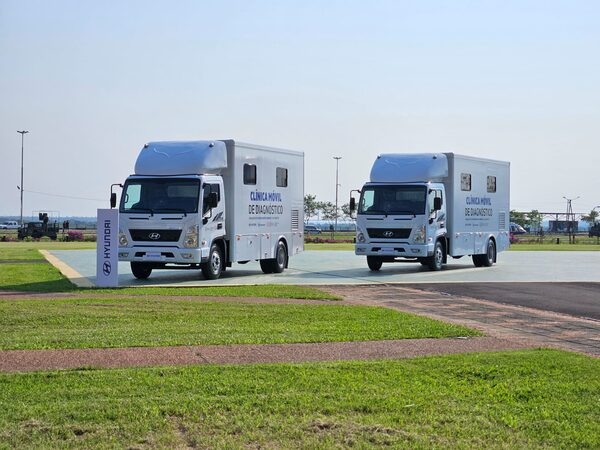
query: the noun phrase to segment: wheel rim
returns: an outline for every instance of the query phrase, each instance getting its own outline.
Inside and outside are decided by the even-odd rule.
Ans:
[[[281,247],[279,247],[277,255],[277,262],[280,267],[282,267],[285,263],[285,252],[283,248]]]
[[[435,256],[435,260],[436,266],[441,266],[443,259],[443,255],[441,247],[437,246],[439,247],[436,247]]]
[[[219,254],[216,251],[212,253],[211,260],[211,268],[213,273],[217,273],[220,269],[221,265],[221,259]]]

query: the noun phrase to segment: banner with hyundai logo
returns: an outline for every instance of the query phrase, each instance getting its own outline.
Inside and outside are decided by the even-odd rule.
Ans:
[[[119,213],[117,209],[97,209],[97,258],[96,285],[100,287],[118,287],[118,245]]]

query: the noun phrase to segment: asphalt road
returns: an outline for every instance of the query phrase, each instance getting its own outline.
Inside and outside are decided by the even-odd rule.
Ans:
[[[528,307],[543,310],[556,312],[575,316],[600,320],[600,283],[579,282],[575,283],[568,282],[518,283],[478,283],[442,283],[403,285],[419,289],[446,293],[452,295],[464,296],[501,303]]]

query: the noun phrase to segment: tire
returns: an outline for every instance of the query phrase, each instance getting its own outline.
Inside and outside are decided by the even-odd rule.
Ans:
[[[370,270],[373,271],[378,271],[382,268],[383,261],[381,257],[373,256],[367,256],[367,264]]]
[[[146,263],[138,262],[131,262],[130,264],[131,270],[135,278],[143,280],[149,278],[152,271],[152,267]]]
[[[285,269],[287,265],[288,260],[288,256],[287,251],[285,244],[281,241],[279,241],[276,252],[275,257],[272,261],[273,273],[282,273]]]
[[[285,269],[287,265],[288,260],[288,256],[287,251],[285,244],[281,241],[279,241],[277,247],[274,259],[270,259],[260,260],[260,265],[262,270],[264,274],[275,273],[282,273]]]
[[[433,255],[427,259],[428,262],[427,267],[432,271],[439,271],[443,268],[444,252],[444,247],[440,241],[436,241],[433,252]]]
[[[273,266],[270,259],[264,259],[259,261],[261,269],[264,274],[269,274],[273,273]]]
[[[486,250],[487,248],[486,254],[482,255],[481,256],[481,262],[483,267],[490,267],[493,265],[496,258],[496,248],[495,244],[493,240],[489,239],[487,243]]]
[[[203,276],[207,279],[214,280],[219,278],[222,272],[223,267],[224,263],[223,256],[221,249],[217,244],[213,243],[210,250],[208,260],[207,262],[202,264],[201,268]]]
[[[472,255],[472,259],[475,266],[476,267],[482,267],[483,265],[481,255]]]

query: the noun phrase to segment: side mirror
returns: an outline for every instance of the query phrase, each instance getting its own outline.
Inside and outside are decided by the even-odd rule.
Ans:
[[[116,193],[111,193],[110,200],[110,207],[111,209],[116,207],[117,200],[117,196]]]
[[[218,195],[216,192],[212,192],[208,195],[207,200],[207,205],[209,208],[213,208],[217,207],[218,203]]]
[[[435,197],[437,198],[434,198],[433,206],[435,211],[437,211],[441,210],[442,206],[442,199],[439,197]]]
[[[350,200],[350,211],[353,212],[356,210],[356,201],[354,197],[351,197]]]

